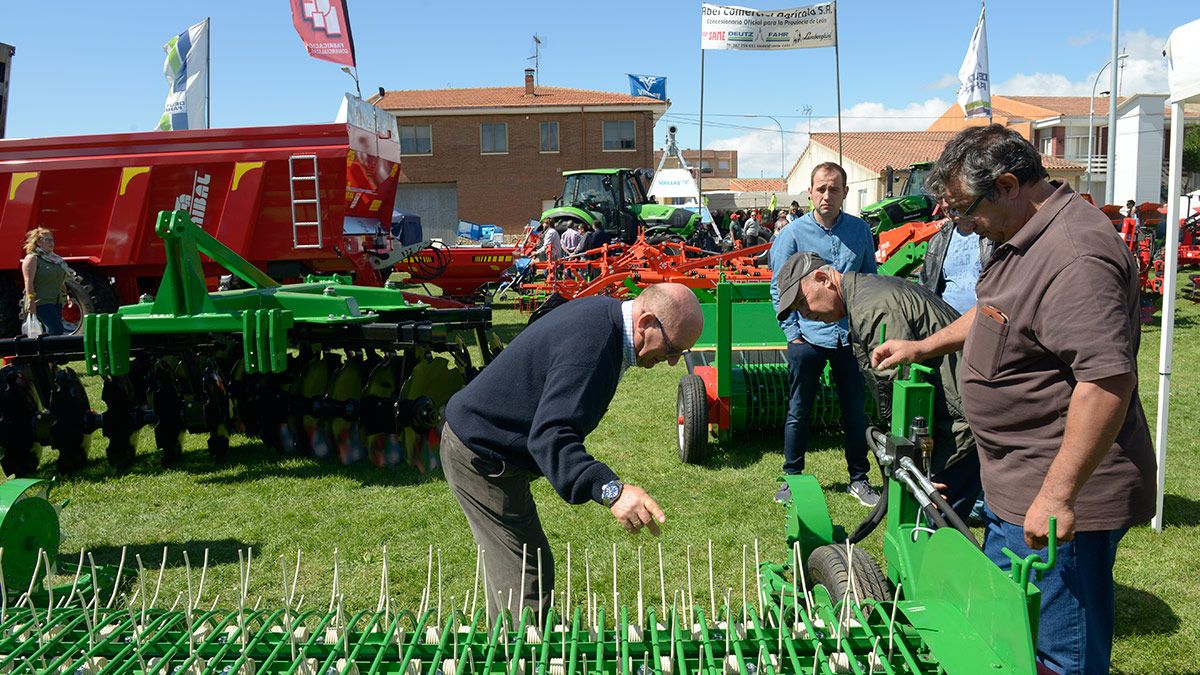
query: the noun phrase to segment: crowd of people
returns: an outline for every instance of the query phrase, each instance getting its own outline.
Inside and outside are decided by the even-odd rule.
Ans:
[[[993,125],[966,128],[950,139],[926,183],[949,221],[931,242],[918,283],[876,274],[873,236],[866,222],[844,211],[847,175],[837,163],[821,163],[811,173],[811,211],[721,213],[716,222],[733,239],[771,241],[772,299],[786,343],[791,388],[783,441],[785,475],[803,472],[820,372],[829,364],[840,404],[849,494],[868,507],[880,499],[869,478],[865,401],[869,392],[886,415],[888,385],[904,364],[920,363],[932,368],[935,391],[931,471],[957,515],[964,516],[977,505],[984,530],[983,552],[1003,570],[1012,564],[1004,552],[1047,557],[1048,517],[1058,521],[1057,563],[1037,582],[1041,606],[1036,645],[1041,666],[1058,673],[1108,673],[1114,622],[1113,567],[1119,543],[1129,527],[1148,521],[1154,510],[1155,460],[1137,386],[1139,290],[1137,265],[1105,215],[1063,183],[1049,179],[1036,148],[1012,129]],[[490,583],[489,612],[495,613],[510,588],[524,605],[544,612],[553,597],[553,559],[528,485],[542,475],[571,504],[602,503],[625,530],[658,532],[667,515],[652,497],[587,452],[584,439],[598,424],[627,368],[676,362],[699,338],[704,322],[694,293],[680,285],[659,283],[629,302],[597,296],[568,303],[526,329],[448,404],[442,450],[447,479],[482,550]],[[543,247],[551,257],[582,243],[587,232],[557,236],[549,226]],[[788,500],[786,483],[775,498]]]

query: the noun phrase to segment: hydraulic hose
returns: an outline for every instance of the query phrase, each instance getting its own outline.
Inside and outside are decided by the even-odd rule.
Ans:
[[[909,471],[916,479],[922,490],[943,514],[948,525],[953,527],[969,539],[977,548],[982,548],[980,544],[972,532],[934,486],[926,477],[916,470],[910,459],[901,459],[901,466]]]

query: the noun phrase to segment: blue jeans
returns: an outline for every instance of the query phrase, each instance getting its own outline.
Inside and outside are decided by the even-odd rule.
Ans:
[[[1077,532],[1072,542],[1059,542],[1055,566],[1034,582],[1041,592],[1040,616],[1037,649],[1039,661],[1054,672],[1076,674],[1107,674],[1110,669],[1114,622],[1114,584],[1112,571],[1119,542],[1127,530]],[[1045,558],[1047,550],[1033,551],[1025,545],[1023,526],[1006,522],[994,514],[989,507],[984,510],[984,553],[1003,570],[1008,571],[1012,563],[1000,550],[1005,546],[1023,557],[1035,552]]]
[[[866,480],[870,466],[867,458],[865,400],[865,386],[851,347],[824,348],[804,342],[798,343],[788,342],[786,356],[789,368],[790,382],[789,406],[784,428],[784,474],[798,474],[803,472],[812,414],[818,391],[820,376],[827,361],[830,365],[840,407],[845,438],[845,455],[850,481]]]
[[[933,481],[946,484],[947,488],[944,494],[947,502],[964,523],[968,522],[971,511],[981,493],[980,466],[979,457],[977,451],[961,458],[949,467],[932,476]]]
[[[44,335],[62,335],[66,332],[62,319],[62,304],[40,304],[36,306],[36,315],[38,319],[43,325],[45,329]]]

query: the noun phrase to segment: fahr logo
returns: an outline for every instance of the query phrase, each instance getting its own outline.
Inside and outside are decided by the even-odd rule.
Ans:
[[[338,36],[342,34],[341,27],[341,20],[338,13],[338,3],[330,0],[298,0],[301,4],[304,18],[313,25],[314,29],[323,31],[330,36]]]
[[[212,178],[210,174],[195,172],[194,177],[192,195],[182,194],[176,198],[175,210],[184,210],[188,212],[193,222],[198,226],[203,227],[209,196],[209,188]]]

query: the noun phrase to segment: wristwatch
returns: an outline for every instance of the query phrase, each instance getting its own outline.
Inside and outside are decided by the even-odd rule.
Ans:
[[[604,506],[611,507],[619,498],[623,490],[624,483],[620,479],[615,479],[603,485],[601,489],[601,500]]]

